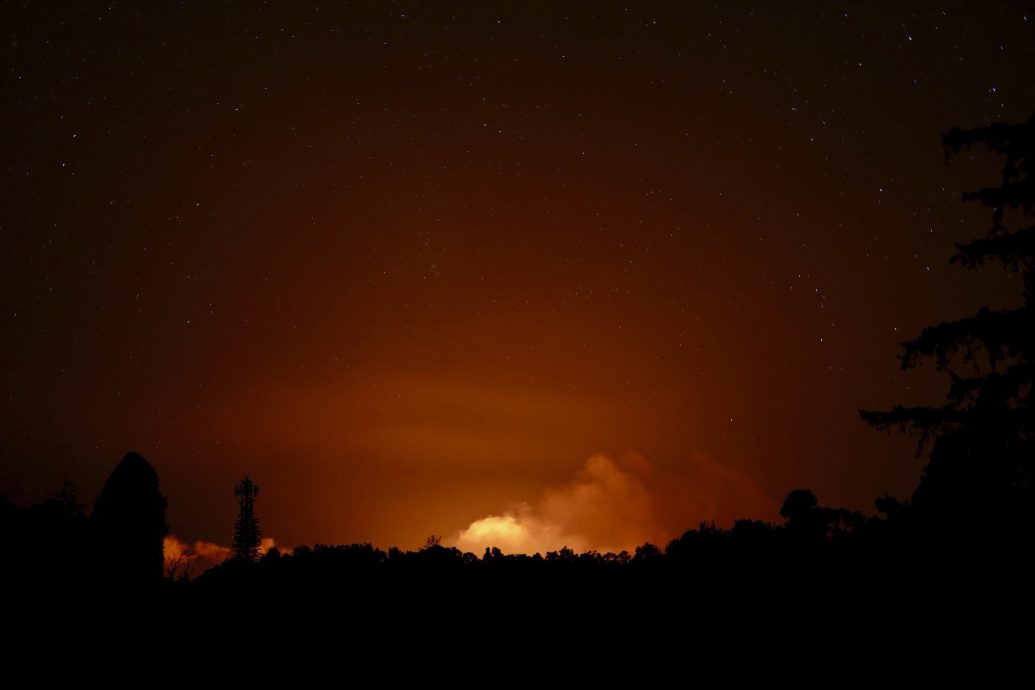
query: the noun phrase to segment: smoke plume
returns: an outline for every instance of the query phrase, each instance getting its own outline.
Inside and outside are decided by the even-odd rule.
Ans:
[[[600,454],[590,458],[571,481],[559,487],[546,489],[537,505],[520,504],[476,520],[452,537],[451,542],[463,550],[479,553],[488,547],[497,547],[508,553],[543,553],[566,547],[579,551],[631,551],[645,542],[663,545],[683,531],[705,520],[727,525],[736,517],[762,517],[772,510],[772,504],[753,480],[738,471],[718,464],[702,454],[693,454],[677,471],[657,469],[641,455],[632,453],[615,460]]]

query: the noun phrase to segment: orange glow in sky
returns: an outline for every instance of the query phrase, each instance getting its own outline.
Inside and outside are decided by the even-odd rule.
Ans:
[[[1031,46],[1031,26],[1003,16],[981,19],[992,40],[970,40],[974,18],[895,7],[816,15],[808,25],[763,2],[751,14],[693,3],[665,8],[590,3],[565,10],[476,3],[459,12],[422,4],[401,12],[381,5],[241,9],[240,31],[203,3],[194,8],[121,11],[66,40],[63,17],[13,17],[9,33],[47,53],[30,60],[12,47],[2,126],[7,142],[0,174],[2,376],[0,492],[26,503],[57,491],[67,476],[89,504],[119,457],[134,449],[154,463],[169,501],[169,526],[184,543],[229,544],[236,507],[231,489],[247,473],[263,487],[256,507],[264,533],[286,544],[369,542],[414,549],[433,533],[472,550],[497,540],[515,549],[630,548],[647,539],[662,543],[704,519],[773,518],[788,490],[811,487],[823,503],[871,512],[874,496],[909,493],[922,467],[910,438],[877,434],[858,419],[857,410],[930,400],[943,389],[940,376],[898,371],[898,343],[939,318],[969,312],[1018,291],[992,270],[965,281],[947,263],[953,243],[988,225],[984,211],[959,205],[959,193],[980,186],[945,165],[938,132],[997,119],[1021,121],[1034,110],[1028,69],[1006,69],[983,52],[988,45]],[[939,26],[937,35],[902,43],[906,25]],[[121,46],[133,35],[132,61]]]

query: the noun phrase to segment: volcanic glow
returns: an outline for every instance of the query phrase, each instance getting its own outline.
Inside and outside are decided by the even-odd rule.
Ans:
[[[264,528],[290,544],[363,542],[416,549],[433,532],[475,551],[490,545],[524,551],[560,548],[628,549],[645,540],[662,543],[702,520],[771,517],[789,490],[807,485],[826,503],[871,511],[874,495],[908,495],[920,471],[912,439],[874,434],[856,413],[904,402],[897,343],[941,315],[966,313],[1016,297],[1016,286],[989,270],[965,281],[946,263],[953,244],[987,224],[987,214],[957,202],[974,181],[944,167],[938,134],[951,126],[1023,120],[1035,109],[1035,26],[1015,10],[914,8],[910,3],[854,3],[851,13],[795,11],[761,1],[749,13],[729,3],[572,3],[561,10],[535,3],[404,3],[242,3],[230,13],[211,2],[108,4],[101,20],[83,3],[2,3],[5,67],[1,80],[0,250],[0,492],[25,505],[54,494],[69,477],[89,504],[117,459],[134,449],[154,463],[169,501],[169,525],[185,543],[226,540],[234,520],[233,486],[247,473],[263,487],[256,508]],[[940,395],[943,381],[920,373],[907,382],[918,401]]]
[[[548,489],[534,508],[526,504],[515,506],[502,514],[490,515],[475,521],[455,535],[451,542],[463,550],[479,553],[488,547],[500,547],[504,552],[519,553],[545,552],[567,547],[580,551],[630,551],[647,541],[663,544],[685,525],[706,521],[729,522],[735,509],[740,517],[769,516],[770,502],[749,478],[721,467],[701,455],[691,458],[686,466],[687,472],[679,475],[662,475],[641,456],[630,454],[616,462],[603,455],[592,456],[572,481],[558,488]]]

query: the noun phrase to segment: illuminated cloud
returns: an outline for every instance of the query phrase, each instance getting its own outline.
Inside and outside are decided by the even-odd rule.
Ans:
[[[185,543],[173,535],[168,535],[163,541],[165,573],[168,573],[174,564],[178,564],[179,569],[176,575],[181,574],[185,563],[190,558],[190,576],[195,576],[208,569],[225,561],[231,554],[231,548],[220,544],[201,540],[197,540],[192,544]],[[264,554],[276,546],[274,538],[268,537],[262,539],[259,548],[260,553]]]
[[[477,520],[453,536],[451,543],[464,550],[479,553],[488,547],[498,547],[505,552],[516,553],[546,552],[567,546],[575,550],[628,551],[647,541],[661,544],[703,521],[729,523],[734,517],[759,517],[771,512],[771,503],[753,480],[737,471],[714,462],[702,454],[694,454],[675,472],[658,470],[640,455],[630,454],[616,461],[600,454],[589,458],[572,481],[560,487],[547,489],[537,506],[522,505]]]
[[[527,553],[552,551],[567,546],[581,550],[585,548],[584,541],[580,536],[563,533],[558,525],[550,524],[537,518],[528,506],[520,506],[513,511],[498,515],[490,515],[474,522],[453,537],[452,542],[465,551],[480,552],[489,547],[498,547],[508,553]]]

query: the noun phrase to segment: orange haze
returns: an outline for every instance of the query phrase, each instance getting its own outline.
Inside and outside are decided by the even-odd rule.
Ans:
[[[255,507],[263,529],[290,544],[361,542],[416,549],[431,532],[474,549],[496,540],[522,550],[554,547],[628,548],[645,539],[661,543],[703,520],[776,516],[781,500],[792,488],[811,487],[823,503],[871,511],[875,496],[908,493],[920,475],[912,439],[875,433],[859,421],[857,410],[938,400],[942,377],[898,370],[898,343],[928,325],[1018,292],[993,270],[965,276],[947,263],[953,243],[987,230],[988,214],[959,204],[959,192],[986,184],[997,168],[943,164],[940,130],[1029,117],[1035,24],[1010,11],[916,9],[909,3],[853,3],[853,12],[789,12],[778,3],[758,3],[750,13],[726,3],[404,3],[246,4],[229,15],[220,3],[115,3],[97,18],[43,3],[8,3],[3,89],[0,230],[0,494],[25,503],[51,495],[71,478],[87,504],[128,449],[142,453],[159,471],[172,532],[214,560],[233,532],[235,484],[247,473],[262,487]]]

